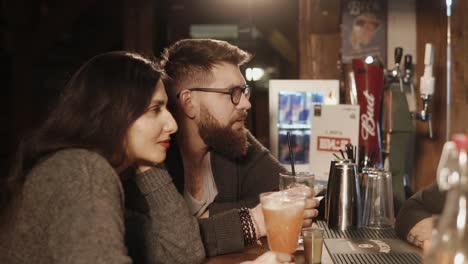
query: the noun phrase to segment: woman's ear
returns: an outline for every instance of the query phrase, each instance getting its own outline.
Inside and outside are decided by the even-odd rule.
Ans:
[[[179,98],[181,109],[184,115],[191,119],[194,119],[197,113],[197,108],[196,108],[192,97],[192,93],[187,90],[185,90],[180,93]]]

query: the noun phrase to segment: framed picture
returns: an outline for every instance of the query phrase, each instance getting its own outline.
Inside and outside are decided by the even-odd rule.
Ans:
[[[342,32],[343,36],[342,41],[342,61],[347,64],[351,62],[353,58],[364,58],[367,56],[375,56],[380,58],[385,66],[386,56],[387,15],[386,1],[382,0],[344,0],[342,11]]]

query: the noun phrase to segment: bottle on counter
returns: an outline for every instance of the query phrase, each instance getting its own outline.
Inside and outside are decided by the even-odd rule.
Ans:
[[[452,136],[452,141],[446,142],[443,149],[437,172],[437,180],[440,190],[447,190],[447,197],[445,202],[444,209],[439,219],[430,246],[424,258],[424,263],[432,263],[463,264],[468,263],[468,199],[468,163],[467,159],[468,147],[468,135],[462,134],[457,134]]]

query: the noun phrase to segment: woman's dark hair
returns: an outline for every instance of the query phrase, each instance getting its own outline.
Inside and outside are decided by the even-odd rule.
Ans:
[[[9,174],[0,186],[0,209],[7,205],[20,190],[25,182],[26,176],[43,158],[59,150],[69,148],[82,148],[94,151],[102,155],[115,167],[125,161],[124,139],[131,124],[146,111],[150,103],[157,83],[160,78],[161,73],[154,62],[134,53],[118,51],[97,55],[84,64],[71,78],[65,86],[57,103],[52,109],[44,123],[36,130],[21,140]]]

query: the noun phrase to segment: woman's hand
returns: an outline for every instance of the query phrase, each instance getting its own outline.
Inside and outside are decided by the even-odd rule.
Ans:
[[[240,264],[279,264],[294,263],[291,255],[283,253],[278,252],[268,251],[256,259],[252,261],[249,261],[243,262]]]
[[[145,165],[137,165],[136,168],[136,172],[139,174],[144,172],[152,168],[151,166]]]

